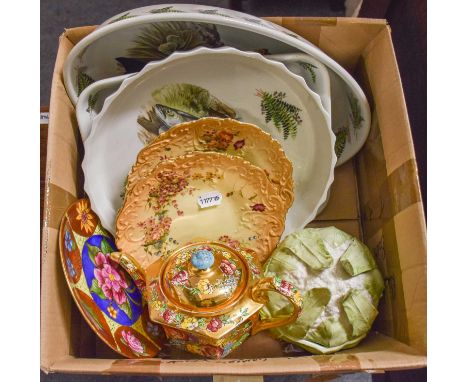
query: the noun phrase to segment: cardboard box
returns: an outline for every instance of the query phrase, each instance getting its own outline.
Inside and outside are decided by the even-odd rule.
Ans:
[[[178,359],[155,359],[137,360],[123,359],[100,341],[82,319],[71,298],[60,264],[57,239],[60,220],[68,205],[77,198],[83,196],[81,162],[83,151],[73,106],[66,93],[62,78],[62,67],[67,54],[78,41],[95,28],[89,27],[67,29],[61,37],[53,79],[50,112],[42,249],[41,322],[41,368],[47,372],[61,372],[114,374],[193,375],[228,374],[237,375],[294,374],[418,368],[426,366],[426,231],[411,133],[397,64],[392,44],[390,29],[384,20],[344,18],[269,18],[301,35],[315,44],[355,75],[369,98],[373,120],[369,140],[353,161],[337,169],[329,205],[311,226],[334,225],[360,238],[374,250],[386,283],[386,289],[379,308],[379,315],[369,336],[358,347],[327,356],[285,356],[277,342],[264,332],[252,337],[226,360]]]

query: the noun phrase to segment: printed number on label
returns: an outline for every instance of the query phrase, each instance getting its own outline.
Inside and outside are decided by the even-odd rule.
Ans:
[[[222,195],[220,192],[216,191],[211,191],[213,192],[208,192],[198,196],[197,201],[200,208],[205,208],[220,205],[222,201]]]

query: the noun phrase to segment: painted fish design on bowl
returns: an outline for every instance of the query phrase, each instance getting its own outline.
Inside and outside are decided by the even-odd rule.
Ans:
[[[176,83],[163,86],[152,93],[155,104],[138,117],[137,121],[141,128],[137,134],[142,143],[147,144],[160,134],[166,131],[173,126],[180,123],[192,121],[204,117],[208,117],[231,118],[236,119],[237,115],[236,111],[213,95],[207,90],[201,87],[195,85],[182,83]]]

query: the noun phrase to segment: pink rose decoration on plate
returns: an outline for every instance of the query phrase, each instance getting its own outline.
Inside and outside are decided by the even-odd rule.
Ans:
[[[222,259],[220,264],[220,268],[222,271],[224,273],[228,275],[233,275],[235,270],[236,270],[236,266],[227,260],[226,259]]]
[[[188,282],[188,272],[185,270],[179,272],[172,278],[171,282],[176,285],[186,285]]]
[[[219,318],[215,317],[211,319],[211,320],[207,326],[207,329],[211,331],[212,332],[217,332],[222,326],[222,322]]]
[[[99,286],[102,290],[107,299],[116,301],[117,305],[121,305],[127,301],[125,290],[128,286],[127,282],[125,280],[115,268],[113,263],[109,261],[109,255],[105,255],[100,252],[95,256],[96,267],[94,270],[94,276],[96,277]]]
[[[127,345],[136,353],[141,354],[145,351],[142,344],[140,340],[133,335],[130,331],[124,331],[126,330],[122,331],[122,337]]]

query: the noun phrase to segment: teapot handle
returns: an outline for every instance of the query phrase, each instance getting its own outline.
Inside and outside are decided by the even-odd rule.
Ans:
[[[253,325],[251,334],[253,335],[263,330],[270,329],[276,327],[290,324],[296,320],[302,310],[303,299],[300,293],[296,287],[290,283],[278,277],[267,277],[259,280],[253,287],[251,292],[253,300],[259,303],[266,304],[268,301],[268,296],[267,292],[271,291],[279,293],[288,299],[292,304],[294,309],[291,315],[287,316],[268,319],[258,319]]]
[[[134,281],[139,290],[142,292],[143,296],[145,296],[145,292],[146,284],[145,277],[144,273],[139,266],[133,259],[132,257],[123,253],[119,252],[113,252],[109,255],[113,260],[117,262],[127,271]]]

